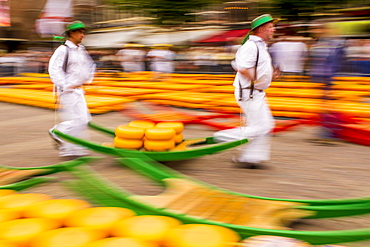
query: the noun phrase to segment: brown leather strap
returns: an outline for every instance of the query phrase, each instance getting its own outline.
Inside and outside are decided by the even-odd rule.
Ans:
[[[255,73],[254,77],[251,81],[251,86],[246,88],[246,89],[250,89],[249,98],[251,99],[253,98],[254,84],[257,79],[257,70],[259,58],[259,50],[258,46],[256,42],[252,41],[256,45],[257,51],[256,61],[254,69]],[[241,84],[239,79],[238,84],[239,82],[239,96],[238,101],[242,101],[243,97],[243,88],[241,88]],[[255,89],[258,90],[260,92],[264,90]]]
[[[250,98],[252,99],[253,97],[253,91],[255,88],[254,89],[255,83],[255,82],[257,79],[257,70],[259,59],[259,49],[257,43],[253,41],[255,43],[257,50],[257,54],[256,61],[254,69],[255,73],[254,75],[254,79],[251,80],[250,92],[249,97]]]

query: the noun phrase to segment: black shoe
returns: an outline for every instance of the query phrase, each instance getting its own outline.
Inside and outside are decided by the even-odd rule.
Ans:
[[[252,169],[266,169],[268,168],[259,163],[255,163],[243,162],[233,162],[235,163],[237,168]]]
[[[315,144],[315,145],[326,146],[334,146],[338,145],[337,140],[335,139],[326,139],[322,138],[320,139],[310,139],[309,142]]]
[[[69,156],[62,156],[59,158],[63,161],[70,161],[78,158],[85,157],[85,155],[73,155]]]

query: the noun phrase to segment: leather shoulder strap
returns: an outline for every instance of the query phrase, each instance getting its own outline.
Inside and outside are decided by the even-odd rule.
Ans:
[[[252,81],[251,79],[251,84],[250,89],[249,98],[253,98],[254,84],[254,83],[257,78],[257,69],[259,58],[259,49],[257,43],[253,41],[250,41],[254,43],[255,43],[257,50],[256,61],[254,69],[255,71],[254,79]],[[243,98],[243,90],[239,79],[239,99],[237,100],[241,101]]]
[[[69,53],[69,48],[68,46],[64,44],[64,45],[66,48],[66,53],[63,65],[63,70],[66,74],[67,70],[68,61]]]
[[[255,43],[257,50],[256,61],[254,69],[255,71],[254,75],[254,79],[252,80],[251,81],[250,91],[249,96],[251,98],[253,98],[254,85],[256,80],[257,80],[257,68],[259,60],[259,50],[258,46],[256,42],[253,41],[251,41]]]

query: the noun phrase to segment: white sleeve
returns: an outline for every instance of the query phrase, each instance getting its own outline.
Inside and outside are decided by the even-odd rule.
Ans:
[[[51,81],[59,88],[63,90],[65,90],[66,84],[66,74],[64,70],[63,71],[64,60],[65,62],[66,53],[68,48],[66,46],[62,45],[61,44],[55,51],[51,58],[50,58],[48,70]]]
[[[238,71],[245,69],[248,69],[254,67],[257,59],[257,48],[255,43],[251,41],[249,41],[239,48],[236,54],[235,59],[235,63]]]
[[[95,63],[87,51],[85,49],[86,60],[87,70],[87,77],[85,81],[85,83],[90,84],[92,81],[94,77],[96,70],[96,65]]]

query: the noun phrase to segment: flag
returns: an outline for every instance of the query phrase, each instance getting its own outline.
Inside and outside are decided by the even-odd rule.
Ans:
[[[38,19],[36,20],[35,27],[36,32],[42,37],[52,37],[55,35],[60,35],[64,32],[66,23],[72,21],[72,0],[47,0],[47,1]]]

